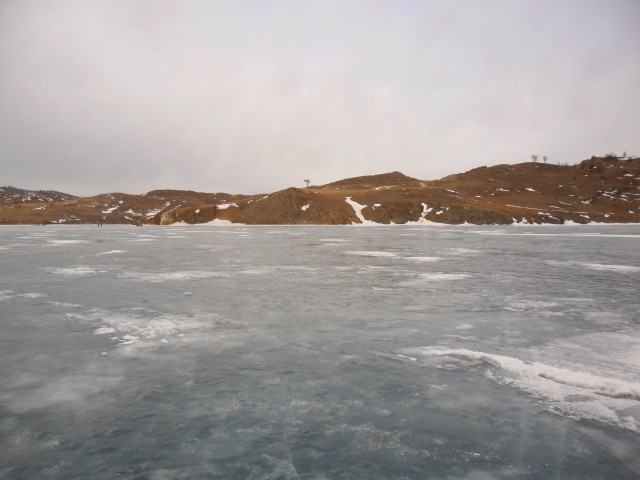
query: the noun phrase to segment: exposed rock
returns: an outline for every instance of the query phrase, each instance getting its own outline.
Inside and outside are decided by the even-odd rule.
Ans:
[[[206,223],[215,219],[218,209],[216,205],[206,205],[195,208],[191,207],[179,207],[160,213],[153,217],[159,225],[167,225],[175,223],[182,222],[189,224]]]

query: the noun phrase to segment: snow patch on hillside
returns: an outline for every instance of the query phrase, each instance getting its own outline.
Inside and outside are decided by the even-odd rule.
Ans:
[[[378,225],[378,223],[370,221],[365,219],[361,211],[368,206],[366,205],[362,205],[352,200],[351,196],[347,196],[349,197],[345,197],[345,201],[353,208],[356,216],[361,222],[362,224],[367,225]]]
[[[217,205],[217,208],[221,210],[222,210],[226,209],[230,207],[237,207],[237,204],[235,203],[229,203],[227,204],[223,204]]]

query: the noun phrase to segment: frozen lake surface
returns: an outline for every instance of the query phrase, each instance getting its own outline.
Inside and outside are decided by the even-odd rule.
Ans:
[[[195,479],[199,478],[346,479],[639,478],[640,467],[640,226],[585,226],[477,227],[473,226],[307,227],[228,227],[6,226],[0,230],[0,477],[12,479],[73,478]]]

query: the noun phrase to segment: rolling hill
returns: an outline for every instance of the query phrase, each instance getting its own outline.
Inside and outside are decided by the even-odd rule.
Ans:
[[[474,224],[547,223],[557,224],[570,222],[640,223],[640,158],[591,157],[576,165],[555,165],[531,162],[478,168],[432,181],[419,180],[397,172],[349,178],[323,185],[304,188],[289,188],[269,194],[251,195],[237,195],[222,193],[204,193],[176,190],[157,190],[141,195],[113,193],[81,198],[57,192],[30,191],[7,187],[1,188],[0,224],[84,223],[155,224],[225,222],[252,224],[337,224],[430,222],[456,224],[468,222]]]

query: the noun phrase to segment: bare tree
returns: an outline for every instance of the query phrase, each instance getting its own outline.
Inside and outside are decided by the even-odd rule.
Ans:
[[[304,181],[306,184],[306,188],[309,188],[310,180],[308,179],[304,179]]]
[[[543,162],[546,164],[548,160],[547,156],[543,156]]]
[[[538,155],[534,154],[532,154],[531,157],[532,161],[537,163],[538,159]]]

